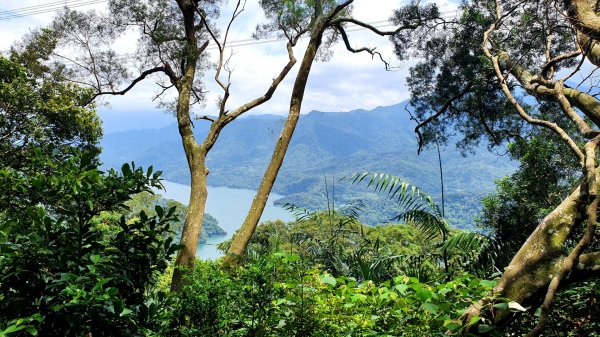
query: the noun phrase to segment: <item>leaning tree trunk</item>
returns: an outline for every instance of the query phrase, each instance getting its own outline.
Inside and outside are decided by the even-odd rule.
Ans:
[[[545,217],[516,254],[504,272],[499,282],[494,289],[494,293],[517,303],[524,303],[545,288],[551,281],[561,267],[563,260],[566,256],[565,243],[576,226],[580,224],[583,216],[582,202],[585,194],[584,185],[580,185],[557,207]],[[462,317],[467,318],[482,315],[481,311],[484,307],[485,303],[479,303],[469,308]],[[494,316],[497,321],[501,321],[507,312],[497,311]]]
[[[225,257],[221,261],[222,267],[232,267],[237,265],[240,257],[244,254],[263,212],[269,195],[275,182],[277,175],[282,164],[299,118],[302,102],[311,68],[322,40],[323,28],[317,28],[315,33],[311,38],[305,53],[296,78],[292,92],[288,117],[277,142],[269,164],[266,170],[258,190],[254,198],[249,211],[240,229],[234,237]]]
[[[588,191],[589,187],[585,181],[575,189],[563,202],[544,218],[520,249],[505,270],[498,284],[494,287],[493,291],[496,295],[521,304],[526,304],[535,299],[543,298],[546,291],[546,299],[541,307],[547,311],[551,301],[547,297],[553,297],[559,282],[570,274],[574,279],[584,279],[600,274],[600,253],[596,252],[585,254],[581,254],[583,250],[591,241],[590,233],[585,234],[575,249],[570,251],[566,247],[568,239],[573,239],[572,234],[576,228],[583,225],[586,220],[594,222],[591,226],[587,224],[586,232],[595,229],[596,195],[591,196]],[[469,308],[463,315],[463,321],[469,322],[472,317],[483,315],[485,310],[494,311],[492,315],[495,324],[501,324],[508,316],[509,312],[490,308],[488,303],[480,301]],[[537,336],[541,331],[529,333]],[[597,184],[597,176],[592,183]]]

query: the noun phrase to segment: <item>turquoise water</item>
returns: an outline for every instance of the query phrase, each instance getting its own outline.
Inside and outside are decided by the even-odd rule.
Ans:
[[[212,215],[218,220],[219,224],[227,233],[228,235],[209,237],[206,244],[198,244],[197,256],[203,259],[215,259],[223,255],[216,248],[216,244],[220,243],[230,238],[233,234],[241,225],[250,207],[256,191],[244,189],[239,189],[223,187],[208,187],[208,198],[206,206],[206,212]],[[282,197],[280,194],[271,193],[260,221],[282,219],[280,220],[289,221],[293,220],[291,213],[280,207],[273,205],[273,201]],[[173,199],[187,205],[189,201],[190,186],[164,181],[162,182],[167,191],[157,191],[168,199]]]

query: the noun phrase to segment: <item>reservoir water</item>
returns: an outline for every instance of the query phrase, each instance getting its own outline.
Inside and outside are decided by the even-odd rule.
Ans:
[[[252,190],[221,187],[208,187],[208,198],[206,206],[206,212],[210,214],[218,220],[219,224],[227,233],[227,235],[209,237],[206,244],[199,244],[197,252],[198,257],[204,259],[215,259],[223,255],[216,249],[216,245],[231,238],[234,233],[241,225],[249,209],[256,192]],[[166,198],[175,200],[187,205],[189,201],[190,186],[164,181],[162,182],[166,190],[157,192]],[[261,218],[261,221],[280,219],[286,221],[292,221],[293,217],[291,213],[280,207],[273,205],[273,201],[283,197],[279,194],[271,193],[264,211]]]

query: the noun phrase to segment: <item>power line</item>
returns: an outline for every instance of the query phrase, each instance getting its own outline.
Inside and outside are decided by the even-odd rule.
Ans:
[[[227,44],[226,48],[232,48],[273,43],[283,41],[287,41],[287,38],[273,37],[266,37],[268,38],[258,40],[254,39],[249,39],[229,41]],[[136,54],[131,53],[129,54],[121,54],[116,58],[122,60],[134,59],[136,56]],[[348,32],[353,32],[363,30],[369,30],[368,28],[362,27],[357,27],[345,30]],[[388,24],[377,26],[374,25],[374,28],[381,29],[395,27],[394,25],[388,23]],[[219,50],[218,46],[212,44],[205,49],[211,51],[215,50]],[[368,24],[372,25],[371,23]]]
[[[57,11],[66,7],[71,8],[80,7],[98,4],[108,2],[108,0],[68,0],[64,1],[60,1],[43,4],[15,9],[11,10],[0,11],[0,21],[8,20],[18,18],[34,15],[53,12]]]
[[[108,2],[110,0],[64,0],[62,1],[57,1],[31,6],[19,8],[12,10],[0,11],[0,21],[7,20],[56,11],[66,7],[80,7]],[[260,40],[252,39],[246,39],[230,41],[227,46],[228,48],[241,47],[253,45],[273,43],[286,40],[286,38],[272,37],[268,37]],[[367,23],[377,29],[395,27],[387,20],[380,20]],[[357,26],[352,28],[346,29],[347,32],[351,32],[369,29],[361,26]],[[135,57],[135,54],[122,54],[116,58],[124,60]],[[440,16],[448,16],[457,12],[454,10],[440,13]],[[216,50],[219,48],[215,45],[211,45],[206,50]]]
[[[98,4],[107,2],[110,0],[64,0],[62,1],[57,1],[36,5],[18,8],[10,10],[0,11],[0,21],[2,21],[34,15],[48,13],[57,11],[66,7],[69,8],[80,7]],[[440,13],[440,15],[454,14],[457,12],[453,10]]]
[[[226,48],[231,48],[244,47],[253,45],[257,45],[273,43],[283,41],[287,41],[287,38],[283,37],[279,37],[271,36],[260,40],[254,39],[247,39],[228,41]],[[367,23],[375,28],[380,30],[386,28],[391,28],[396,27],[390,23],[386,20],[381,20]],[[137,54],[133,53],[129,53],[125,54],[118,55],[115,59],[124,61],[136,59]],[[352,32],[364,30],[368,30],[370,29],[360,26],[359,26],[345,30],[348,32]],[[212,44],[205,49],[210,51],[219,50],[218,45]],[[376,25],[376,23],[387,23],[382,25]],[[305,39],[306,37],[300,38]]]
[[[0,11],[0,14],[19,12],[26,12],[30,10],[36,10],[42,8],[57,6],[61,6],[62,7],[67,5],[70,3],[75,3],[83,1],[87,1],[85,0],[60,0],[62,1],[58,1],[46,3],[30,6],[13,9],[10,10]],[[103,1],[107,1],[109,0],[105,0]]]

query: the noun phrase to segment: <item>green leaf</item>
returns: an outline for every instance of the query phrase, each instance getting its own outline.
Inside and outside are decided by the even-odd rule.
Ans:
[[[484,286],[484,287],[492,289],[496,284],[497,282],[494,280],[481,280],[480,283],[480,285]]]
[[[507,311],[509,309],[508,307],[508,303],[504,302],[502,303],[498,303],[493,305],[494,308],[501,310]]]
[[[121,317],[125,316],[130,315],[133,311],[127,308],[124,308],[120,314]]]
[[[435,315],[436,314],[438,313],[439,309],[440,308],[436,305],[432,303],[423,303],[421,307],[422,307],[422,309]]]
[[[395,286],[395,288],[400,294],[404,295],[409,287],[408,285],[404,284],[399,284]]]
[[[100,255],[91,255],[90,258],[91,261],[95,264],[99,262],[101,258]]]
[[[159,218],[162,218],[164,214],[164,210],[160,205],[156,205],[155,207],[155,211]]]
[[[482,333],[487,333],[495,329],[495,327],[487,324],[480,324],[478,327],[478,332],[484,334]]]
[[[416,294],[415,295],[419,300],[424,301],[428,300],[433,297],[433,293],[428,289],[423,287],[416,290]]]
[[[333,276],[326,274],[320,277],[321,282],[328,284],[332,286],[335,286],[337,283],[337,281]]]

